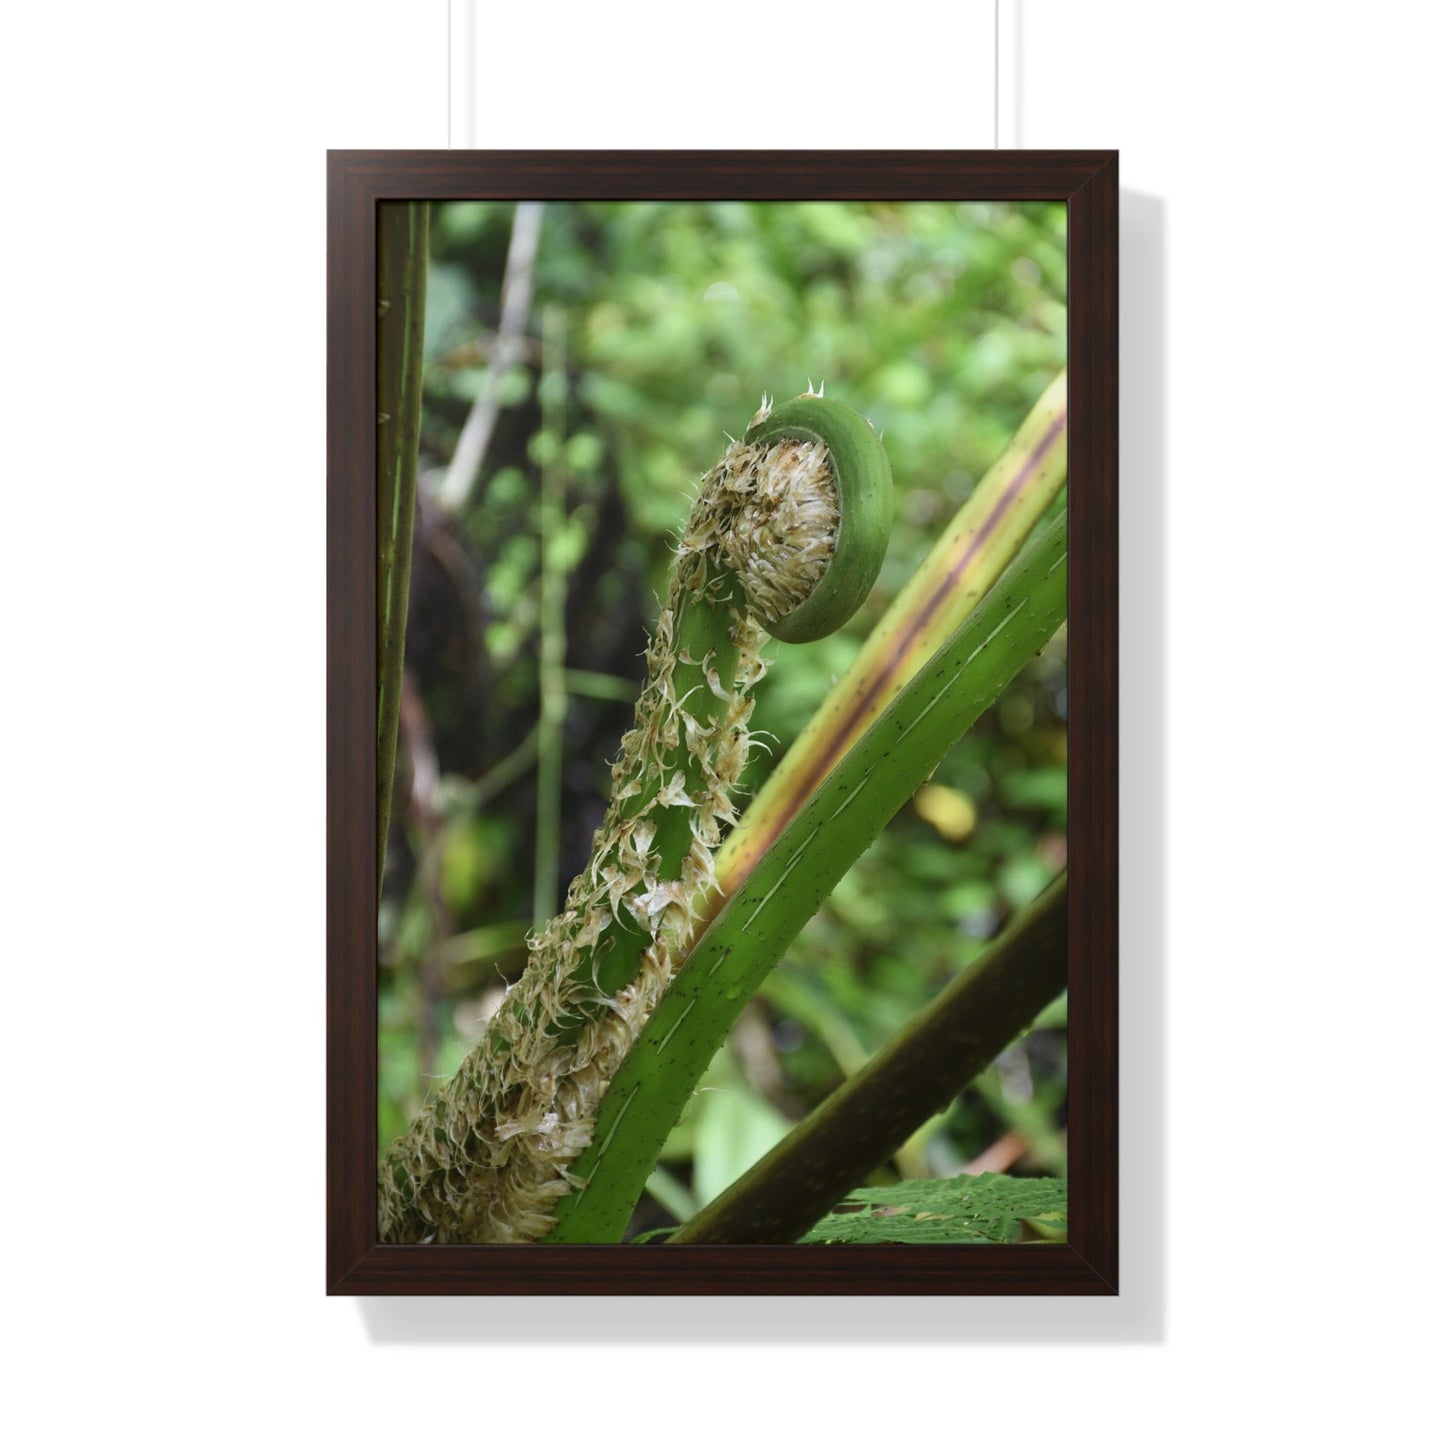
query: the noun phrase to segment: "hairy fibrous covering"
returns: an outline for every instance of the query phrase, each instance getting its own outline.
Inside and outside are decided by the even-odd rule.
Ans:
[[[579,1184],[570,1167],[591,1142],[600,1099],[681,963],[714,882],[714,856],[736,816],[733,794],[754,740],[748,731],[753,689],[765,670],[764,631],[808,595],[832,557],[838,522],[837,488],[824,444],[787,440],[768,447],[736,441],[703,480],[679,546],[664,606],[647,652],[648,680],[612,771],[611,799],[588,868],[571,883],[562,913],[529,941],[530,963],[457,1073],[388,1153],[380,1177],[380,1235],[387,1242],[525,1242],[547,1235],[558,1199]],[[688,608],[725,608],[729,656],[690,657],[678,637]],[[636,977],[614,994],[598,988],[594,958],[609,941],[640,953]],[[691,841],[680,861],[667,867],[655,843],[663,820],[684,809]],[[699,708],[694,684],[680,694],[674,680],[681,664],[701,676],[714,701]]]

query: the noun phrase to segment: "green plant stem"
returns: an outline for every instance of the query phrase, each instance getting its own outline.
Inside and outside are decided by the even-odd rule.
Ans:
[[[753,688],[763,672],[763,624],[786,619],[842,560],[841,608],[852,591],[867,590],[855,557],[879,546],[868,528],[845,560],[846,529],[833,530],[844,507],[892,489],[886,455],[864,420],[836,403],[809,396],[784,405],[778,426],[814,430],[824,445],[786,435],[772,443],[767,408],[704,478],[679,544],[667,596],[648,650],[648,679],[612,771],[613,793],[587,869],[573,880],[563,910],[529,941],[529,962],[458,1071],[387,1152],[379,1177],[378,1225],[387,1242],[517,1242],[542,1238],[554,1224],[555,1200],[573,1187],[570,1165],[592,1142],[596,1106],[681,961],[672,944],[713,884],[713,853],[735,818],[732,794],[746,760]]]
[[[538,752],[538,727],[534,725],[520,743],[509,753],[495,764],[464,792],[465,805],[477,812],[530,771],[535,763]]]
[[[502,920],[454,935],[441,941],[437,949],[438,962],[446,969],[460,974],[475,965],[491,963],[493,959],[522,951],[526,940],[526,926],[519,920]],[[471,986],[476,981],[469,972],[464,975],[466,986]],[[452,988],[463,987],[461,980],[453,978]]]
[[[674,695],[686,698],[692,727],[700,733],[722,732],[730,706],[739,656],[731,639],[737,619],[746,609],[746,599],[734,573],[697,557],[703,580],[696,590],[683,589],[674,611],[672,636],[677,655],[671,673]],[[601,1016],[608,1006],[604,1000],[627,986],[637,975],[642,954],[652,941],[649,927],[630,910],[622,907],[592,957],[583,964],[601,996],[595,1004],[579,1004],[575,1017],[556,1032],[560,1041],[570,1042],[590,1018]],[[678,879],[694,845],[691,814],[683,808],[670,808],[656,816],[653,844],[660,878]],[[701,754],[674,749],[672,766],[682,781],[682,791],[694,797],[707,794],[706,764]],[[622,804],[618,814],[624,824],[642,814],[652,802],[651,788],[640,791]]]
[[[565,423],[565,373],[561,313],[549,307],[543,315],[543,374],[540,388],[544,433],[553,443],[541,469],[539,516],[540,600],[538,758],[532,925],[540,931],[556,910],[559,874],[563,752],[567,702],[565,675],[565,627],[566,579],[562,551],[565,522],[565,489],[562,458]]]
[[[564,679],[569,694],[616,702],[635,703],[639,686],[633,679],[569,667],[565,670]]]
[[[1064,620],[1067,517],[1060,516],[1028,547],[948,642],[915,676],[833,770],[826,785],[790,821],[696,947],[655,1009],[602,1100],[592,1141],[572,1170],[586,1184],[561,1200],[550,1242],[608,1242],[620,1239],[654,1161],[702,1074],[742,1009],[790,942],[861,853],[966,731]]]
[[[786,1243],[797,1239],[839,1199],[897,1150],[927,1119],[947,1108],[969,1081],[1002,1052],[1067,985],[1067,896],[1065,875],[1060,875],[1033,904],[1017,917],[979,959],[763,1159],[671,1236],[671,1244]]]
[[[832,768],[978,604],[1049,509],[1065,483],[1067,455],[1067,379],[1062,371],[1044,392],[1019,429],[888,610],[785,757],[777,765],[721,849],[717,862],[719,889],[713,912],[742,884],[788,822],[824,782]]]
[[[378,493],[377,620],[378,648],[377,847],[377,889],[380,896],[389,828],[400,712],[409,584],[415,517],[417,462],[420,432],[425,296],[428,250],[429,206],[425,203],[383,202],[378,205],[378,442],[377,447]]]

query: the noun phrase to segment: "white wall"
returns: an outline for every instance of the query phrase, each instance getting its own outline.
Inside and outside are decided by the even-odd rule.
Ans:
[[[637,1438],[789,1437],[801,1427],[843,1441],[940,1425],[956,1436],[1060,1430],[1102,1440],[1411,1438],[1423,1422],[1440,1277],[1433,1219],[1441,1184],[1434,1036],[1441,1014],[1439,935],[1421,915],[1441,859],[1440,646],[1431,566],[1442,519],[1437,413],[1441,338],[1438,47],[1427,6],[1319,7],[1023,0],[1006,44],[1004,133],[1032,146],[1118,146],[1124,194],[1125,1295],[1117,1301],[473,1301],[361,1303],[322,1296],[324,148],[444,146],[449,114],[442,4],[257,2],[230,12],[163,3],[37,7],[5,22],[5,473],[7,897],[4,1217],[11,1415],[32,1417],[21,1438],[84,1439],[123,1427],[152,1440],[497,1436],[545,1418],[564,1440],[589,1404],[644,1414]],[[493,42],[469,125],[482,145],[959,146],[987,140],[977,36],[989,13],[904,3],[878,7],[850,30],[838,10],[786,17],[770,6],[612,8],[569,30],[557,5],[486,19]],[[97,214],[113,226],[107,261],[92,250]]]

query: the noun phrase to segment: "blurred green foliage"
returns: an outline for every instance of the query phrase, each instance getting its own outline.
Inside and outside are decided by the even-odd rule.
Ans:
[[[527,321],[512,363],[491,379],[515,209],[511,203],[467,202],[434,208],[419,507],[408,641],[408,678],[380,932],[380,1146],[399,1135],[434,1081],[449,1077],[525,960],[538,830],[540,572],[544,558],[568,577],[560,846],[540,863],[556,875],[556,903],[586,859],[605,806],[609,769],[643,677],[641,654],[695,482],[750,420],[763,391],[782,398],[822,382],[881,429],[897,482],[896,526],[878,589],[847,629],[815,644],[780,645],[753,719],[780,756],[891,599],[1065,361],[1065,210],[1061,204],[548,203],[536,246]],[[717,1192],[922,1006],[1065,864],[1065,640],[1061,633],[851,871],[749,1008],[669,1147],[638,1226],[658,1225]],[[1026,1173],[1063,1171],[1064,1052],[1061,1005],[900,1155],[905,1174],[950,1173],[995,1146],[988,1167]],[[469,504],[453,510],[439,501],[439,483],[479,394],[500,408]],[[543,466],[562,480],[566,521],[543,537],[538,499]]]

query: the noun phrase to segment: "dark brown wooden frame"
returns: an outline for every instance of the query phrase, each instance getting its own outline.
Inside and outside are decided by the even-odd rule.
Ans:
[[[328,159],[328,675],[327,1287],[332,1294],[1117,1294],[1117,735],[1118,188],[1116,152],[380,152],[330,152]],[[400,199],[720,199],[1064,200],[1068,203],[1069,507],[1069,1244],[1054,1246],[382,1246],[377,1243],[375,1195],[376,1074],[375,719],[375,273],[377,201]]]

